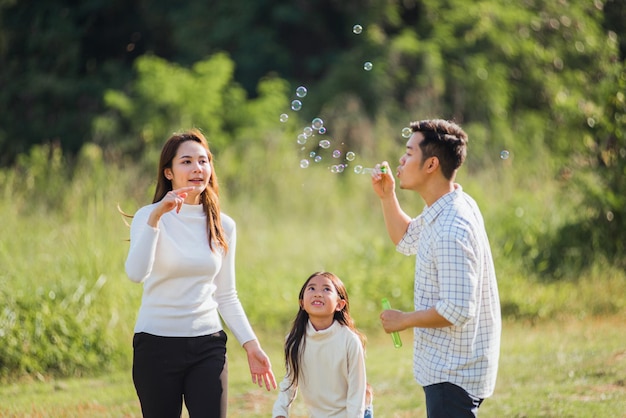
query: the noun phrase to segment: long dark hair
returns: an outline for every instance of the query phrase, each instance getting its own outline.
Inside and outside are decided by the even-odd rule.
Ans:
[[[213,156],[210,150],[206,139],[202,133],[197,129],[193,128],[185,132],[173,134],[162,147],[157,175],[157,183],[153,199],[153,203],[159,202],[167,193],[173,189],[172,182],[165,177],[165,168],[172,168],[172,162],[181,144],[187,141],[195,141],[201,145],[206,149],[211,170],[210,176],[207,188],[201,193],[200,200],[206,215],[206,226],[209,245],[212,250],[214,241],[227,252],[228,245],[222,225],[221,220],[221,214],[219,200],[219,191],[218,180],[214,169],[213,160]]]
[[[365,336],[357,330],[349,311],[349,301],[347,291],[342,281],[334,273],[322,272],[316,272],[309,276],[301,288],[299,295],[299,309],[290,331],[287,337],[284,350],[287,372],[290,379],[290,387],[297,384],[301,368],[300,364],[306,341],[306,328],[308,323],[309,317],[308,313],[302,308],[302,303],[305,290],[311,279],[318,276],[322,276],[329,279],[333,284],[340,298],[345,301],[345,306],[340,310],[334,312],[334,320],[347,327],[358,335],[363,345],[365,345]]]

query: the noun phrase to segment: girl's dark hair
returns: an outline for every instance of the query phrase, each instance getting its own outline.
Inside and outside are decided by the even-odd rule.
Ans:
[[[468,135],[456,123],[440,119],[434,119],[411,122],[410,127],[413,132],[422,132],[424,139],[420,144],[420,148],[422,152],[422,164],[426,159],[434,156],[438,158],[442,173],[449,181],[456,171],[463,163],[466,157],[467,149]]]
[[[308,314],[302,307],[302,303],[305,290],[311,279],[318,276],[322,276],[328,278],[333,284],[340,298],[345,301],[345,306],[339,311],[334,311],[334,320],[347,327],[359,336],[361,342],[365,347],[365,336],[357,330],[349,311],[349,301],[347,291],[342,281],[333,273],[320,271],[314,273],[307,278],[300,291],[299,296],[299,309],[285,343],[285,349],[284,349],[287,373],[290,379],[290,386],[297,385],[301,369],[300,365],[302,355],[306,341],[306,330],[309,318]]]
[[[213,160],[213,156],[209,148],[206,138],[199,130],[194,128],[185,132],[173,134],[166,142],[162,148],[157,175],[157,183],[153,199],[153,203],[160,201],[167,193],[173,189],[172,182],[165,177],[165,168],[172,168],[172,162],[181,144],[187,141],[193,141],[198,143],[206,149],[211,171],[207,188],[201,193],[200,198],[206,217],[206,224],[209,246],[213,251],[213,246],[216,242],[225,252],[228,250],[228,245],[221,221],[221,214],[219,200],[219,191],[218,180],[214,169]]]

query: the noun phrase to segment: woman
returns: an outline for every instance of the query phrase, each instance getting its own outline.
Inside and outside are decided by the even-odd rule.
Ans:
[[[171,136],[164,145],[161,154],[153,203],[138,210],[131,224],[130,247],[125,267],[130,280],[144,285],[142,301],[135,326],[133,368],[133,379],[144,417],[180,417],[183,399],[191,417],[225,417],[227,393],[226,335],[221,322],[220,315],[246,352],[253,383],[276,388],[276,384],[269,359],[259,344],[237,295],[235,277],[236,225],[232,219],[220,211],[217,179],[213,165],[213,158],[205,138],[199,130],[193,130]]]

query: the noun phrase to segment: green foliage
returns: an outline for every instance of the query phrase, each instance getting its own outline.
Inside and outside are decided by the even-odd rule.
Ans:
[[[574,186],[573,190],[579,194],[577,214],[549,236],[548,245],[544,247],[544,254],[538,258],[540,263],[544,265],[546,271],[556,277],[571,276],[590,265],[600,257],[606,258],[609,264],[622,268],[626,267],[626,218],[623,211],[626,206],[626,98],[624,94],[626,90],[626,66],[614,74],[616,90],[604,90],[606,101],[602,108],[597,110],[598,120],[591,117],[587,120],[588,129],[584,136],[587,149],[576,158],[563,174],[565,187],[570,187],[570,182]]]
[[[154,166],[162,144],[171,133],[187,127],[199,127],[208,138],[210,146],[218,150],[227,146],[236,147],[244,141],[254,140],[267,131],[277,119],[276,108],[287,108],[286,83],[278,79],[267,78],[261,81],[258,87],[258,96],[254,99],[248,99],[245,92],[233,79],[234,63],[222,52],[197,63],[188,69],[154,56],[143,56],[136,61],[137,82],[128,93],[116,90],[107,91],[105,101],[110,111],[94,121],[94,138],[100,143],[108,147],[121,147],[125,154],[139,158],[143,154],[145,160]]]

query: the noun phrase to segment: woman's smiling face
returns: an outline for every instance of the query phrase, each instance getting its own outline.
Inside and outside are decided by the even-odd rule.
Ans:
[[[164,171],[165,176],[171,181],[173,190],[193,186],[194,190],[188,193],[185,203],[190,204],[199,204],[199,196],[206,188],[210,179],[211,173],[211,167],[206,149],[199,143],[192,140],[188,140],[180,144],[176,154],[171,163],[171,168],[166,168]]]

